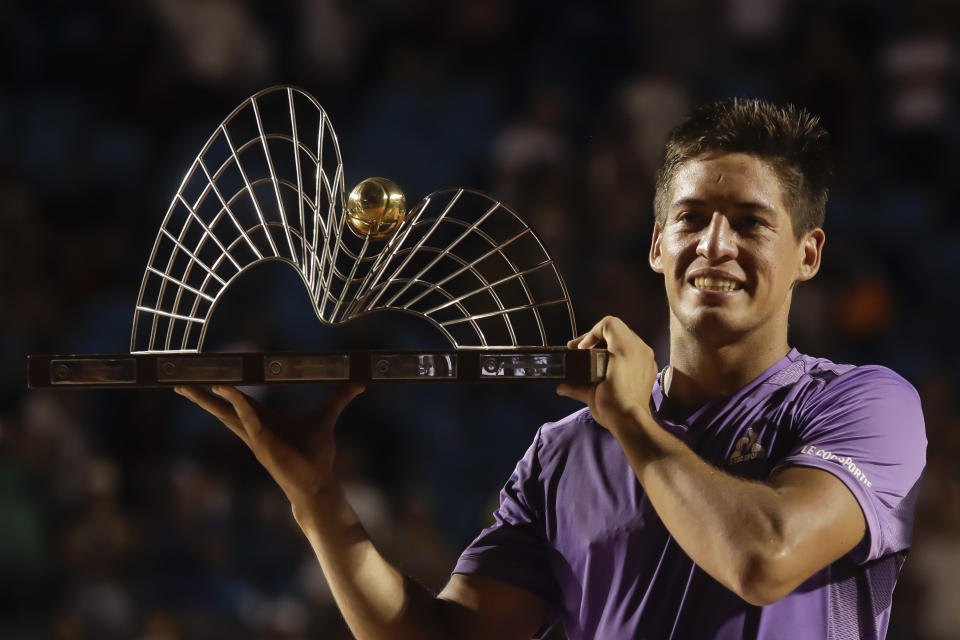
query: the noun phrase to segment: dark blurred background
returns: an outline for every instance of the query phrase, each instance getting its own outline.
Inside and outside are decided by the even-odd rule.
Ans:
[[[411,203],[438,187],[461,185],[491,191],[523,214],[552,248],[571,289],[581,329],[608,313],[621,316],[667,360],[666,311],[661,285],[645,263],[652,222],[652,175],[665,134],[695,103],[733,95],[798,102],[821,115],[835,138],[839,170],[828,210],[826,249],[822,273],[795,295],[791,342],[803,351],[844,362],[885,364],[911,380],[923,397],[930,447],[912,554],[895,595],[890,638],[960,638],[960,444],[954,273],[960,271],[958,69],[960,6],[955,0],[899,2],[867,0],[650,0],[636,3],[385,0],[149,0],[142,2],[7,2],[0,3],[0,358],[0,636],[7,638],[346,638],[347,634],[317,566],[279,491],[234,436],[170,391],[27,392],[23,376],[27,353],[112,353],[127,351],[134,302],[153,239],[184,172],[220,119],[255,90],[284,81],[304,87],[326,107],[341,140],[348,186],[369,175],[387,175],[403,186]],[[383,552],[423,583],[440,589],[459,552],[489,519],[497,493],[538,426],[577,408],[545,387],[407,386],[372,388],[347,410],[340,428],[340,468],[351,498]],[[357,343],[349,329],[322,326],[291,269],[263,268],[216,318],[233,348]],[[255,390],[270,405],[304,410],[320,401],[322,387]],[[362,330],[378,332],[378,341],[411,347],[417,332],[384,316]]]

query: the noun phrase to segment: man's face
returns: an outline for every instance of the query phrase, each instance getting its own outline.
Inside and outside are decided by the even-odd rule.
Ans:
[[[709,152],[680,165],[671,185],[665,222],[655,226],[650,257],[651,268],[665,276],[665,287],[672,315],[686,330],[711,343],[726,344],[762,328],[785,332],[793,283],[813,277],[818,269],[824,237],[821,229],[812,230],[797,241],[778,177],[770,165],[754,156],[740,153]]]

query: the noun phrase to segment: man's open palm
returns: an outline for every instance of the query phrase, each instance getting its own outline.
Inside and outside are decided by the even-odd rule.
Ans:
[[[199,387],[191,386],[178,386],[174,390],[207,411],[229,428],[248,446],[292,502],[312,496],[330,486],[333,480],[335,453],[334,425],[347,404],[364,390],[363,386],[354,385],[337,388],[318,409],[307,414],[296,416],[285,415],[265,407],[232,386],[215,386],[213,391],[219,398]]]

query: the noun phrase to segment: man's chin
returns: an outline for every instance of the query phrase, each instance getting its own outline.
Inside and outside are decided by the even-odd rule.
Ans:
[[[724,345],[739,341],[751,331],[748,323],[736,318],[732,318],[730,313],[716,309],[702,309],[697,313],[684,319],[680,322],[687,332],[700,342],[713,345]]]

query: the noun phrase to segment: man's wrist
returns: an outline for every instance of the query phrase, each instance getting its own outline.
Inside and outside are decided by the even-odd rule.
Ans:
[[[346,501],[342,488],[335,483],[312,492],[308,494],[304,493],[291,499],[291,506],[294,517],[301,529],[315,528],[325,522],[339,519]]]
[[[645,465],[651,462],[662,459],[672,453],[671,441],[675,440],[668,432],[663,429],[653,416],[648,407],[640,405],[636,405],[618,416],[608,428],[621,445],[633,465]]]

